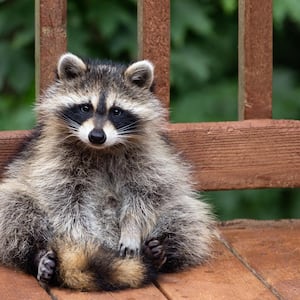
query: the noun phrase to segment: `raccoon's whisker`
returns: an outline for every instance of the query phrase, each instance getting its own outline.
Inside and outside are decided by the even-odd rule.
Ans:
[[[141,131],[135,130],[130,130],[126,131],[118,132],[118,135],[121,136],[125,136],[129,137],[130,135],[134,136],[138,135],[142,135],[143,133],[143,131],[139,130]]]
[[[78,129],[79,128],[79,124],[74,121],[70,120],[68,120],[68,123],[69,127],[73,128],[74,129]]]
[[[136,121],[135,121],[120,128],[119,129],[120,131],[124,131],[131,128],[132,127],[137,124],[141,122],[138,120]]]
[[[141,134],[143,131],[141,126],[138,126],[134,128],[132,128],[134,124],[138,123],[136,122],[125,126],[118,129],[118,133],[121,135],[128,134]]]

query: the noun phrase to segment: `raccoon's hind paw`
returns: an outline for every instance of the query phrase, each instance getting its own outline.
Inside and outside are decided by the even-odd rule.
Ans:
[[[155,268],[159,269],[163,266],[167,259],[165,252],[164,246],[162,245],[160,241],[154,238],[153,238],[146,241],[143,247],[143,251],[146,256],[152,261],[152,263],[155,267]]]
[[[46,284],[50,283],[54,276],[56,268],[56,254],[52,251],[42,251],[38,254],[39,258],[38,267],[37,280],[42,283],[46,283]]]

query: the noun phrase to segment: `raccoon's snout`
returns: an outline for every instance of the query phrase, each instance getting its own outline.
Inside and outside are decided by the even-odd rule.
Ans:
[[[88,136],[89,140],[92,144],[99,145],[104,144],[106,140],[106,135],[103,129],[93,129],[89,134]]]

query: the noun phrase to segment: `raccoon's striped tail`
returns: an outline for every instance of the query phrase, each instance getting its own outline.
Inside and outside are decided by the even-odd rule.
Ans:
[[[68,245],[64,244],[56,248],[58,281],[62,283],[62,285],[76,290],[89,291],[104,290],[109,291],[130,288],[137,288],[151,282],[157,276],[157,271],[150,261],[146,257],[138,258],[122,258],[116,253],[102,247],[86,245],[84,247],[76,245]]]

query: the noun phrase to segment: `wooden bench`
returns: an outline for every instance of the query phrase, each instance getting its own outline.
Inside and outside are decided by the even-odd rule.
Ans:
[[[272,120],[272,0],[239,0],[239,121],[231,122],[181,124],[169,124],[169,136],[195,165],[195,178],[200,190],[218,190],[287,187],[300,187],[300,120]],[[54,294],[60,299],[84,300],[117,299],[244,299],[300,299],[300,220],[265,221],[243,220],[235,220],[230,222],[219,223],[220,237],[214,248],[214,258],[205,265],[182,273],[162,275],[151,285],[144,288],[111,293],[85,293],[66,290],[54,289]],[[170,18],[169,14],[170,0],[139,0],[138,5],[139,39],[139,56],[153,61],[156,66],[157,94],[167,107],[169,104],[169,88]],[[36,0],[36,33],[37,91],[44,89],[53,78],[53,70],[60,54],[66,51],[66,0]],[[13,299],[50,299],[45,291],[41,289],[34,278],[0,266],[0,299],[8,300]],[[5,163],[15,152],[20,143],[28,133],[27,131],[0,132],[0,167],[2,171]]]

